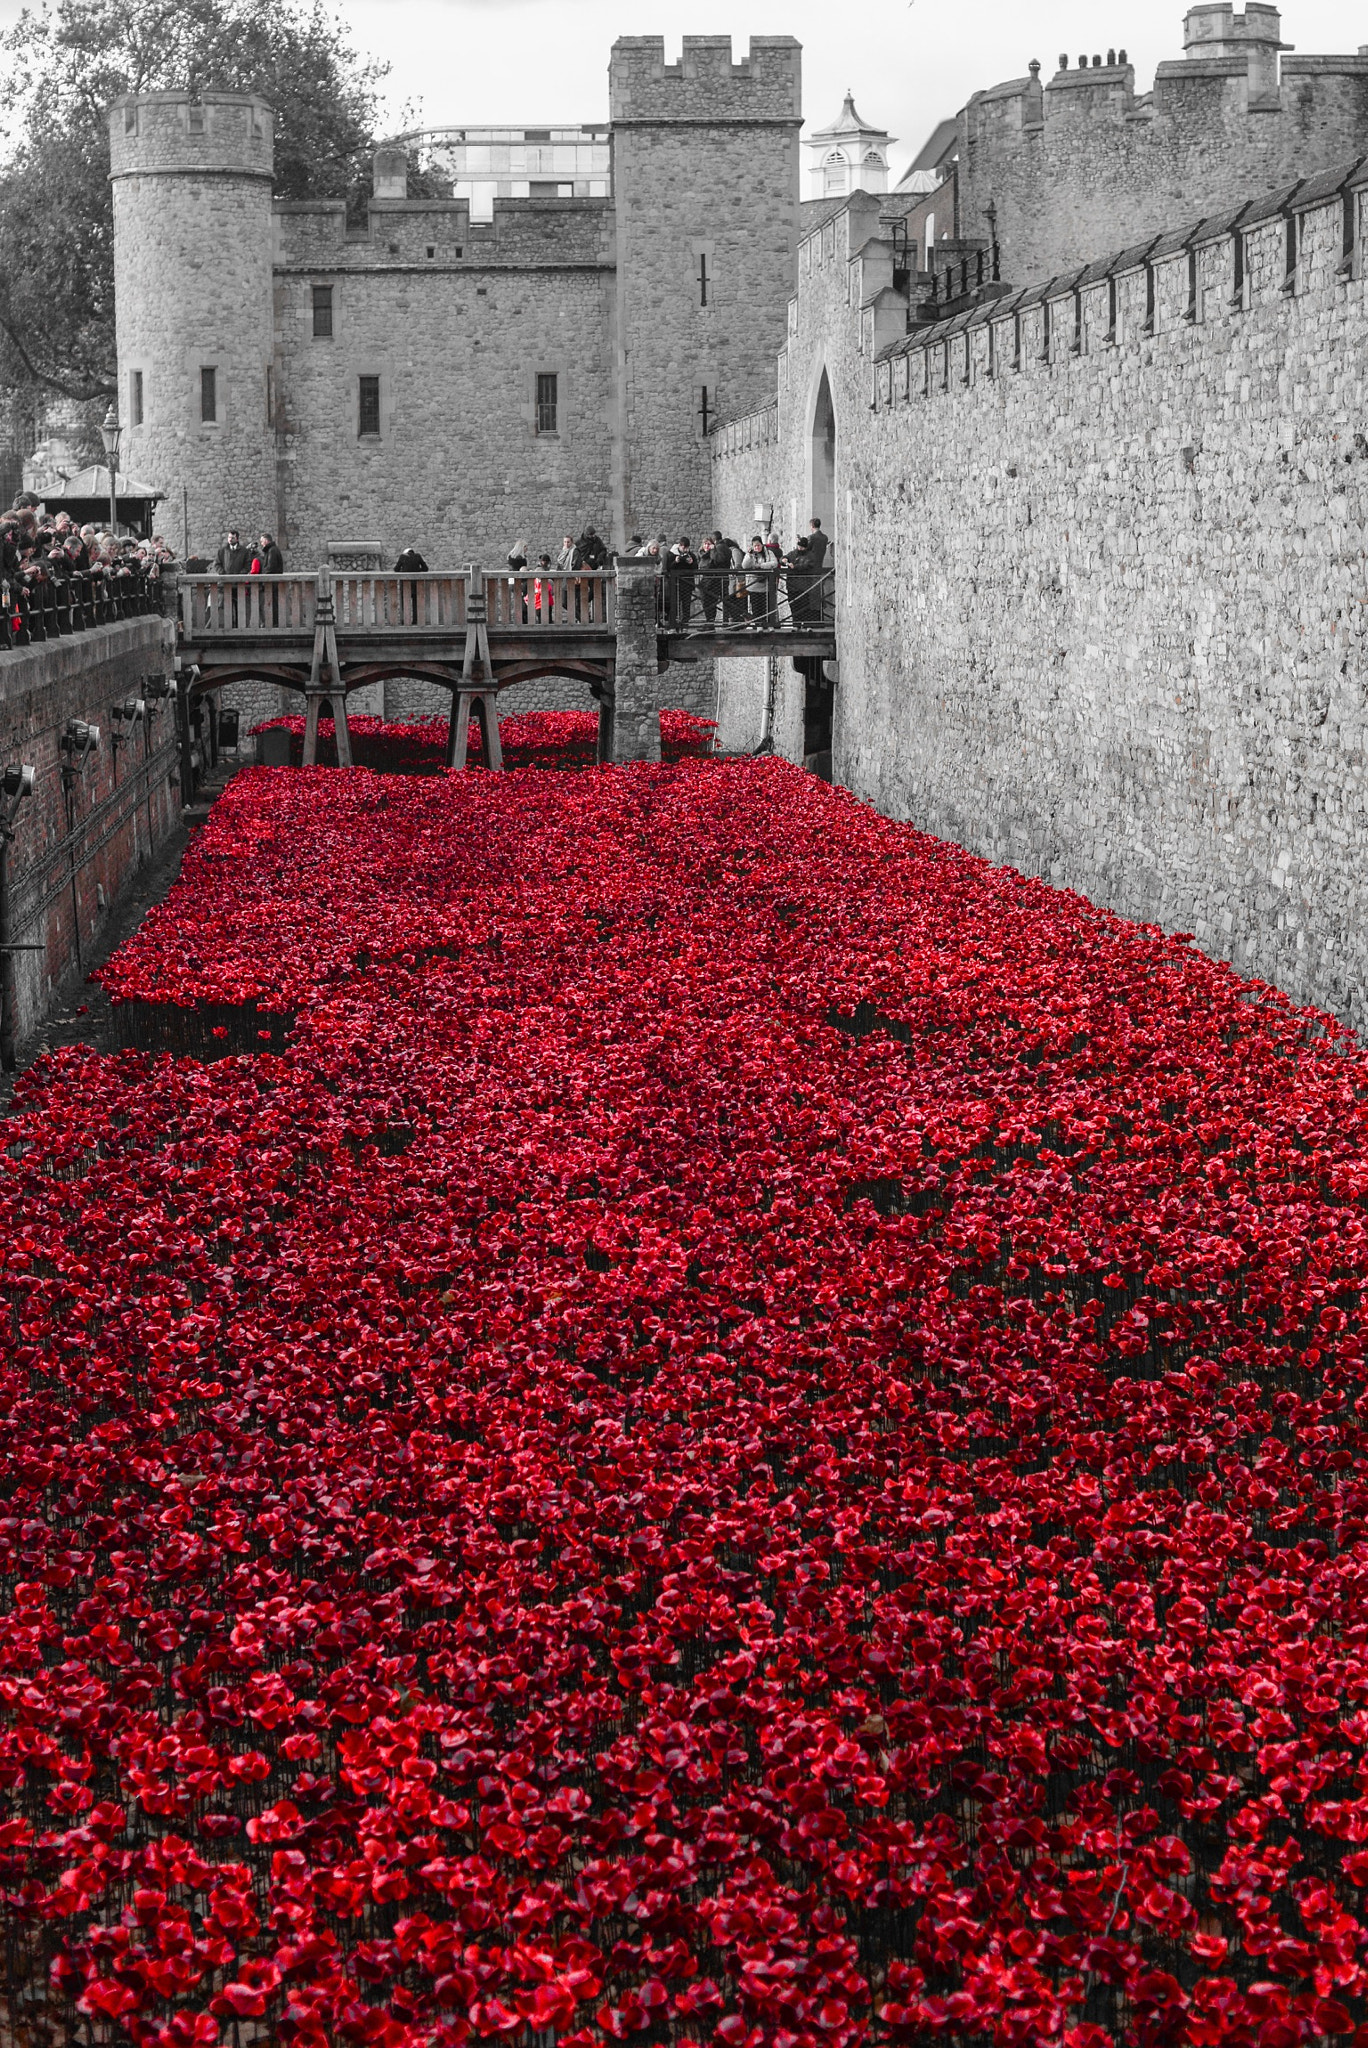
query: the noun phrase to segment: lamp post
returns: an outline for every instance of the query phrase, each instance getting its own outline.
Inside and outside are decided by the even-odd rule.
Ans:
[[[116,401],[112,400],[101,428],[102,436],[108,460],[110,500],[110,524],[111,538],[117,535],[117,510],[116,481],[121,428]]]

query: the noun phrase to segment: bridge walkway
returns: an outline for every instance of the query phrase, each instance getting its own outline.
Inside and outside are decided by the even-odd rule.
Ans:
[[[339,730],[339,759],[350,762],[345,703],[350,692],[398,676],[428,680],[452,693],[449,760],[463,766],[469,717],[478,716],[487,738],[486,759],[497,758],[498,692],[547,674],[583,677],[602,706],[611,706],[624,668],[664,675],[671,666],[730,656],[789,656],[809,673],[836,656],[835,628],[822,614],[824,592],[809,592],[798,619],[780,593],[778,576],[764,622],[744,623],[719,603],[711,622],[695,609],[686,624],[665,617],[664,591],[652,565],[629,559],[615,571],[554,575],[485,575],[477,568],[409,576],[350,571],[262,578],[180,577],[175,591],[178,639],[188,698],[240,681],[266,681],[300,692],[308,710],[306,760],[314,758],[318,714],[327,701]],[[625,613],[618,588],[625,571],[637,596]]]

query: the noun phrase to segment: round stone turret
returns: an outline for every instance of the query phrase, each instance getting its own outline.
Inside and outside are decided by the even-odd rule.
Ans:
[[[278,529],[274,411],[273,178],[273,115],[262,100],[243,95],[170,93],[120,100],[109,116],[113,188],[119,408],[124,428],[120,468],[167,493],[157,516],[158,528],[176,548],[212,557],[230,524],[247,536]]]

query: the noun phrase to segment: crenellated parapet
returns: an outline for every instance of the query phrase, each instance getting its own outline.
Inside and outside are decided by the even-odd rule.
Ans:
[[[1054,273],[1163,228],[1177,192],[1210,213],[1253,189],[1295,179],[1368,148],[1368,53],[1298,57],[1281,40],[1281,15],[1275,6],[1251,4],[1240,11],[1222,0],[1190,9],[1185,27],[1185,58],[1159,65],[1152,92],[1138,95],[1134,69],[1122,50],[1071,61],[1066,54],[1048,81],[1034,63],[1030,75],[974,96],[960,115],[959,232],[975,238],[996,234],[1006,272],[1019,275]]]
[[[736,121],[751,124],[762,120],[801,123],[801,45],[791,36],[751,36],[749,58],[734,62],[730,37],[684,36],[680,63],[666,64],[664,39],[656,36],[621,38],[614,46],[610,67],[610,113],[614,125],[676,122],[714,126]]]

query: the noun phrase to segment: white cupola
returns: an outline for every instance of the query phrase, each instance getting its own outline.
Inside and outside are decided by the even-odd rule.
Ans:
[[[889,152],[893,139],[887,131],[870,127],[862,121],[854,105],[853,93],[848,92],[839,118],[832,126],[808,135],[804,145],[808,155],[809,199],[818,200],[844,197],[858,190],[874,194],[887,193],[889,176]]]

